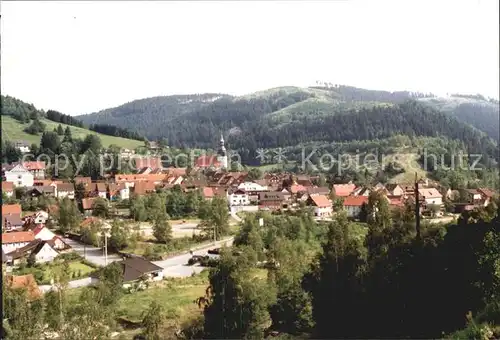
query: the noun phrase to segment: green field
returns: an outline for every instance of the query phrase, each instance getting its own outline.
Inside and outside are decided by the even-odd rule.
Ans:
[[[22,124],[10,116],[1,115],[1,120],[2,126],[1,130],[2,134],[2,139],[12,141],[21,140],[30,142],[38,145],[40,142],[41,135],[32,135],[23,131],[30,124]],[[105,135],[91,131],[87,129],[71,126],[70,127],[73,137],[82,139],[89,134],[94,134],[99,136],[104,147],[107,147],[112,144],[118,145],[123,148],[134,149],[140,146],[144,146],[144,142],[130,139]],[[46,131],[52,131],[60,124],[46,119],[40,119],[46,126]],[[68,125],[63,124],[60,125],[65,129]]]
[[[14,274],[17,275],[33,274],[38,284],[49,284],[53,276],[53,270],[61,264],[53,262],[51,263],[38,264],[33,267],[27,267],[21,268],[14,270]],[[86,277],[88,277],[90,273],[94,271],[95,269],[79,261],[69,261],[70,274],[71,276],[70,280],[74,280]]]

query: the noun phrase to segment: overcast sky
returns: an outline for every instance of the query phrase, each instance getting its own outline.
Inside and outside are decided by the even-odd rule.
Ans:
[[[499,0],[418,0],[414,1],[332,0],[328,1],[307,1],[135,2],[130,1],[54,2],[1,2],[1,91],[44,109],[53,109],[73,115],[93,112],[140,98],[162,95],[211,92],[220,92],[239,95],[282,85],[310,86],[319,80],[373,89],[392,90],[410,90],[439,93],[479,93],[498,98],[499,86]]]

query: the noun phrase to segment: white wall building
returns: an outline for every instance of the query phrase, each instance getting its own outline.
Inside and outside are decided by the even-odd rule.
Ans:
[[[244,190],[238,189],[229,194],[229,190],[228,192],[228,197],[229,205],[232,206],[250,205],[250,200],[249,196]]]
[[[9,171],[5,171],[5,180],[8,182],[12,182],[15,187],[20,187],[33,186],[34,182],[34,178],[33,174],[20,164],[15,166]]]
[[[37,263],[50,262],[54,260],[54,258],[58,256],[59,254],[56,250],[52,248],[49,243],[45,242],[41,248],[39,249],[35,249],[38,250],[35,254],[35,260]]]
[[[257,183],[247,181],[242,183],[238,186],[238,189],[243,190],[246,192],[255,192],[268,191],[268,187],[267,186],[263,186]]]

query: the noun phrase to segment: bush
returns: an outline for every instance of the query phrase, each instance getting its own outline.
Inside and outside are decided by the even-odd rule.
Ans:
[[[61,259],[59,260],[68,261],[78,261],[83,260],[83,257],[78,254],[79,253],[74,252],[71,252],[67,253],[61,254],[56,257],[56,260]]]

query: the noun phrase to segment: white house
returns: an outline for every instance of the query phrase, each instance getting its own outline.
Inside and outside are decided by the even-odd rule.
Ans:
[[[35,258],[35,262],[40,263],[53,261],[55,257],[56,257],[60,254],[48,243],[50,242],[44,242],[42,241],[33,251],[34,256]]]
[[[31,151],[30,146],[30,144],[26,141],[16,141],[15,144],[15,148],[16,148],[22,153],[27,153]]]
[[[33,231],[27,231],[25,232],[16,232],[2,233],[2,250],[7,254],[18,249],[23,247],[35,240]]]
[[[238,189],[244,190],[246,192],[257,192],[268,191],[268,187],[266,186],[261,185],[257,183],[247,181],[242,183],[238,186]]]
[[[43,241],[47,241],[51,240],[56,236],[53,232],[43,225],[39,225],[41,226],[37,226],[33,231],[34,235],[35,235],[35,239],[38,239]]]
[[[235,206],[248,205],[250,204],[250,200],[249,196],[244,190],[240,189],[237,189],[233,191],[228,191],[228,199],[230,206]]]
[[[124,185],[119,190],[120,199],[122,200],[129,199],[130,197],[130,189],[128,187]]]
[[[15,187],[22,187],[33,186],[34,182],[34,175],[30,171],[20,164],[16,164],[11,170],[5,172],[5,178],[6,182],[12,182]]]
[[[418,190],[419,192],[419,196],[424,200],[426,205],[441,205],[443,204],[442,200],[442,196],[440,192],[437,189],[433,188],[423,188]]]
[[[45,224],[49,217],[48,213],[45,211],[37,211],[35,214],[34,220],[35,224]]]
[[[331,216],[333,212],[332,203],[328,198],[327,196],[323,195],[310,195],[307,201],[307,204],[314,207],[314,213],[315,217],[319,217],[323,218]]]
[[[355,218],[357,218],[361,212],[362,205],[368,203],[368,197],[366,196],[349,196],[344,198],[343,206],[345,210],[347,213],[348,217]]]

